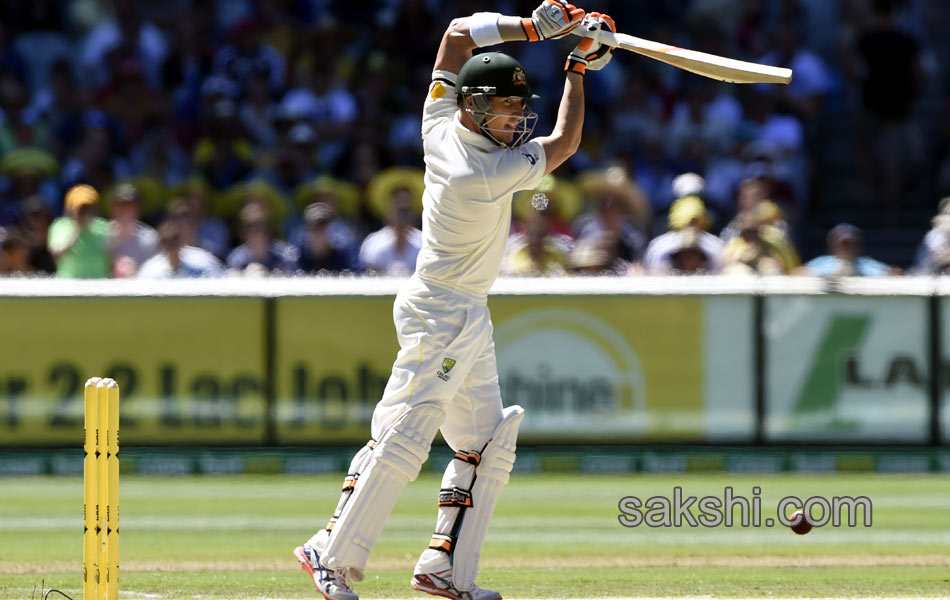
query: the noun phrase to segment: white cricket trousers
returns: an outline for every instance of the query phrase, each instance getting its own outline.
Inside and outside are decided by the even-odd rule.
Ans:
[[[348,568],[354,581],[360,581],[370,553],[404,485],[416,477],[438,429],[454,452],[482,451],[504,418],[492,336],[492,327],[486,300],[428,283],[413,277],[397,295],[394,305],[394,320],[400,348],[384,393],[374,412],[371,437],[377,442],[373,450],[368,446],[354,457],[337,509],[327,528],[314,535],[309,542],[324,555],[324,564],[331,568]]]
[[[396,296],[393,315],[400,348],[382,398],[375,409],[372,421],[372,438],[378,440],[382,439],[387,429],[405,411],[420,403],[436,403],[445,409],[445,418],[440,428],[445,441],[454,451],[467,450],[480,451],[490,439],[502,418],[502,403],[492,334],[493,330],[486,299],[420,280],[414,275]]]

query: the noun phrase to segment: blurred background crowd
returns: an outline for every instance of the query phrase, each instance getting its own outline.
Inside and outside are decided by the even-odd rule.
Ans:
[[[451,18],[485,10],[528,16],[538,1],[341,0],[0,0],[0,274],[153,278],[233,274],[410,273],[421,242],[422,163],[420,116],[438,43]],[[940,0],[593,0],[583,8],[611,13],[622,32],[726,56],[789,67],[796,73],[790,86],[732,85],[708,80],[629,53],[618,52],[608,69],[587,75],[587,112],[581,151],[537,189],[516,196],[505,274],[810,273],[824,276],[943,272],[950,267],[950,197],[950,146],[950,7]],[[574,40],[503,46],[521,60],[540,99],[534,103],[540,133],[551,130],[561,93],[563,60]]]

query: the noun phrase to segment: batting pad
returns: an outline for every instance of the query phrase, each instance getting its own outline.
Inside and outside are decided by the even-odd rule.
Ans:
[[[471,508],[467,508],[458,533],[453,552],[453,581],[456,588],[463,591],[472,590],[479,569],[480,551],[498,498],[502,489],[508,482],[515,462],[516,442],[519,425],[524,416],[524,410],[519,406],[512,406],[504,409],[503,418],[481,455],[481,459],[475,472],[475,480],[471,490]]]
[[[308,543],[320,556],[324,556],[330,535],[350,498],[361,475],[365,470],[372,459],[375,441],[371,440],[357,452],[352,460],[344,480],[341,491],[341,495],[333,515],[327,524],[326,528],[320,530],[311,537]],[[349,576],[352,580],[358,582],[363,580],[363,572],[358,569],[350,569]]]
[[[330,535],[322,561],[330,568],[364,569],[369,556],[402,490],[409,481],[415,480],[428,455],[432,440],[445,417],[445,412],[441,407],[431,404],[422,404],[409,407],[381,437],[368,464],[359,478]]]
[[[417,563],[413,573],[417,574],[440,572],[449,569],[456,536],[466,510],[472,506],[472,498],[471,491],[475,480],[476,468],[480,461],[480,452],[459,450],[455,455],[454,459],[449,462],[443,475],[439,497],[439,506],[435,530],[428,549],[424,551]]]

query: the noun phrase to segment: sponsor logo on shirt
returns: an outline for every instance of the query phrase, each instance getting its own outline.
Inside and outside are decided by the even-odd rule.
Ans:
[[[531,154],[526,152],[522,152],[522,155],[529,161],[532,166],[536,164],[537,160],[537,156]]]

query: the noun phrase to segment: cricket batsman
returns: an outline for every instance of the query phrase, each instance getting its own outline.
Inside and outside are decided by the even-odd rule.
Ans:
[[[559,37],[580,26],[593,35],[601,28],[616,31],[610,16],[586,12],[563,0],[544,0],[528,19],[484,12],[453,20],[442,37],[423,110],[422,129],[426,167],[423,203],[423,243],[414,274],[396,296],[393,316],[400,346],[389,381],[372,417],[372,440],[353,457],[337,508],[328,524],[293,553],[327,600],[359,600],[350,583],[363,580],[366,562],[403,488],[417,477],[438,429],[455,453],[442,478],[435,532],[417,562],[411,584],[416,590],[456,600],[501,600],[499,593],[475,586],[481,548],[498,497],[514,466],[517,431],[524,412],[520,406],[503,407],[486,296],[498,275],[509,231],[513,193],[536,188],[542,178],[574,155],[581,139],[584,110],[584,71],[601,69],[611,60],[611,49],[585,37],[566,58],[566,83],[552,134],[529,141],[538,116],[529,107],[532,92],[528,75],[514,58],[496,51],[472,56],[472,50],[510,41],[538,41]]]

